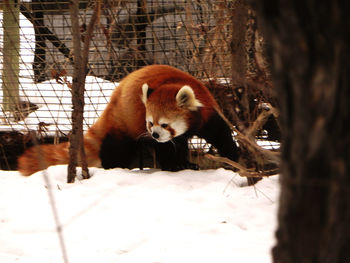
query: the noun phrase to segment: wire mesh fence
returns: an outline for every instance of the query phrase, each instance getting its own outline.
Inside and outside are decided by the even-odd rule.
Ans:
[[[87,84],[91,84],[87,89],[87,112],[95,112],[98,116],[99,110],[93,106],[107,101],[110,93],[114,86],[106,84],[117,82],[123,77],[136,69],[149,64],[168,64],[186,71],[199,78],[225,78],[230,77],[230,10],[225,2],[195,1],[184,2],[180,1],[105,1],[99,22],[94,31],[90,48],[89,69]],[[70,105],[70,93],[68,85],[71,81],[67,76],[72,76],[72,37],[68,6],[68,1],[33,1],[20,4],[19,28],[20,32],[20,46],[18,52],[20,61],[19,84],[19,100],[18,111],[29,111],[36,108],[32,103],[38,106],[42,110],[41,106],[50,105],[59,110]],[[92,13],[93,3],[81,1],[81,9],[80,16],[82,37]],[[67,119],[70,114],[65,114],[56,117],[55,125],[60,127],[60,119]],[[63,131],[69,131],[69,125],[59,128]],[[4,40],[4,31],[1,31],[0,38]],[[11,120],[11,116],[5,115],[5,120]],[[17,121],[21,116],[12,116]],[[89,125],[94,120],[85,122]],[[49,108],[46,113],[50,115]]]
[[[234,28],[232,21],[234,10],[233,1],[226,0],[218,1],[202,0],[192,1],[170,0],[107,0],[103,1],[101,13],[93,32],[89,53],[88,72],[85,89],[84,130],[94,123],[108,103],[110,95],[117,85],[119,80],[134,70],[150,64],[168,64],[183,70],[204,81],[218,99],[218,101],[231,121],[237,121],[238,107],[241,94],[239,88],[232,86],[232,39]],[[71,129],[71,88],[73,69],[71,23],[69,9],[69,1],[61,0],[34,0],[26,2],[15,2],[8,0],[2,3],[0,38],[1,47],[0,64],[2,73],[0,95],[1,110],[0,115],[0,132],[6,132],[7,139],[19,134],[26,134],[30,131],[40,138],[59,138],[66,137]],[[246,27],[248,28],[246,49],[250,75],[259,78],[259,61],[256,50],[260,40],[256,30],[254,17],[251,12]],[[82,42],[95,5],[95,1],[80,1],[79,19]],[[271,91],[265,81],[259,82],[263,88],[254,84],[253,100],[257,106],[261,101],[270,102],[272,96],[265,96]],[[17,46],[13,37],[16,33],[20,38]],[[13,17],[13,23],[9,25],[6,16]],[[11,80],[6,79],[6,75],[16,76]],[[8,55],[10,48],[12,53],[9,61]]]

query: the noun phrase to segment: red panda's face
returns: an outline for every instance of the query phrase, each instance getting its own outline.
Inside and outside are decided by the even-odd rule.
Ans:
[[[152,137],[159,142],[166,142],[171,140],[175,137],[184,134],[188,129],[186,119],[180,116],[174,119],[170,119],[165,117],[154,117],[153,113],[148,112],[146,116],[146,124],[147,130]],[[159,114],[154,115],[158,116]]]
[[[160,92],[153,92],[153,90],[149,89],[147,84],[144,84],[142,88],[143,93],[142,100],[146,108],[146,127],[148,132],[153,138],[159,142],[166,142],[171,140],[175,137],[182,135],[189,129],[188,116],[193,111],[195,111],[203,105],[195,98],[193,90],[188,86],[183,86],[180,90],[167,93],[165,89]]]

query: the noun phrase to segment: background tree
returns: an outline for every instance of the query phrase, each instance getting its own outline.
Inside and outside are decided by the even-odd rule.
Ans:
[[[18,24],[19,18],[19,6],[17,2],[12,0],[8,0],[3,2],[3,33],[4,37],[3,44],[3,62],[2,85],[1,85],[3,92],[3,110],[8,111],[14,112],[18,108],[19,96],[19,54],[18,54],[20,43],[20,37]]]
[[[69,140],[70,144],[69,149],[69,158],[67,182],[72,183],[74,182],[76,175],[76,167],[79,162],[82,168],[82,175],[84,179],[89,179],[89,174],[84,145],[83,124],[83,117],[85,101],[84,102],[85,81],[88,71],[89,49],[93,31],[97,20],[100,18],[101,1],[96,1],[93,14],[86,29],[86,33],[83,37],[80,33],[79,14],[79,0],[75,0],[70,3],[70,9],[72,28],[74,67],[72,90],[72,102],[73,106],[72,117],[72,131]]]
[[[283,139],[281,184],[282,188],[278,219],[277,244],[273,251],[274,262],[314,262],[323,263],[350,262],[350,133],[347,126],[350,120],[350,65],[349,60],[350,38],[346,38],[350,31],[349,1],[316,1],[270,0],[268,1],[254,1],[253,5],[259,13],[266,40],[271,45],[272,55],[272,74],[279,98]]]

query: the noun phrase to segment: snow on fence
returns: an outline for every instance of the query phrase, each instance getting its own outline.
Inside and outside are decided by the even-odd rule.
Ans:
[[[4,111],[0,112],[0,130],[5,131],[14,129],[22,132],[33,131],[38,131],[41,127],[45,127],[44,131],[46,136],[54,136],[58,130],[63,135],[67,135],[71,128],[71,113],[72,109],[71,94],[69,86],[65,83],[59,83],[55,80],[48,80],[41,83],[34,83],[22,78],[20,82],[20,97],[33,104],[35,108],[24,117],[25,112],[15,114]],[[106,106],[112,92],[118,84],[94,77],[88,76],[86,80],[85,93],[84,124],[84,131],[95,122]],[[69,77],[66,79],[67,83],[72,83],[72,78]],[[31,105],[25,105],[30,109]],[[2,102],[0,98],[0,103]]]

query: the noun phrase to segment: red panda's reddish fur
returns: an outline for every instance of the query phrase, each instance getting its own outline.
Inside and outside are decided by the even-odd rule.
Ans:
[[[173,90],[174,96],[182,86],[189,85],[193,90],[197,99],[204,105],[200,108],[201,122],[204,124],[217,108],[217,104],[211,94],[203,85],[200,81],[188,74],[172,67],[164,65],[147,66],[130,74],[123,79],[113,93],[109,103],[99,119],[84,135],[84,143],[88,164],[90,166],[100,166],[99,153],[101,144],[106,134],[111,133],[116,137],[126,134],[132,138],[136,139],[147,131],[145,124],[145,106],[141,100],[142,94],[142,86],[145,82],[156,91],[158,87],[166,85],[168,83],[173,85]],[[57,145],[45,145],[30,147],[18,160],[18,169],[22,175],[28,176],[49,166],[60,164],[67,164],[69,156],[68,151],[69,143],[62,143]],[[161,94],[169,99],[169,90],[167,94]]]

